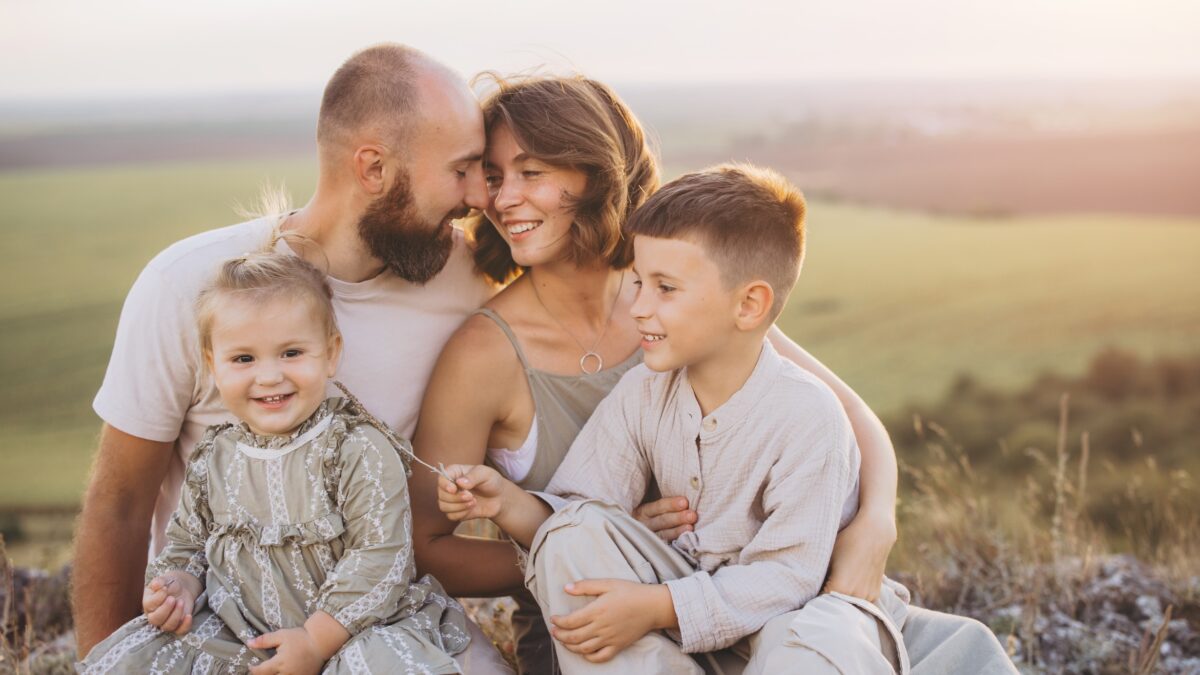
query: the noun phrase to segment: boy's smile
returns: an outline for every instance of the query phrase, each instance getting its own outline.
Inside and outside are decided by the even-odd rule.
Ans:
[[[685,239],[666,239],[637,235],[634,240],[635,261],[632,268],[637,278],[638,295],[630,311],[642,336],[641,344],[646,365],[656,371],[667,371],[704,362],[720,351],[737,331],[735,320],[738,299],[736,290],[725,289],[718,266],[708,255],[703,246]]]

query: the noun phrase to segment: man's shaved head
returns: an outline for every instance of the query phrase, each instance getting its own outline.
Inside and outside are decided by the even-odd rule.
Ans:
[[[461,82],[461,77],[419,50],[395,43],[384,43],[367,48],[353,55],[336,71],[325,88],[318,119],[317,140],[322,150],[353,141],[363,133],[381,142],[403,144],[422,116],[423,95],[428,94],[430,79],[448,84]]]
[[[414,48],[387,42],[356,53],[337,70],[324,89],[317,130],[322,182],[327,194],[354,195],[351,208],[363,207],[357,215],[359,238],[373,257],[402,278],[421,285],[434,277],[448,261],[454,242],[450,221],[486,204],[487,194],[480,164],[485,140],[482,113],[463,77]]]

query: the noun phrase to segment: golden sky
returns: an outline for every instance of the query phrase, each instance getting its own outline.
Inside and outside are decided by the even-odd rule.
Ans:
[[[555,69],[571,68],[617,83],[859,78],[1200,77],[1200,3],[1195,0],[873,0],[787,0],[748,2],[701,0],[612,0],[590,3],[537,0],[522,2],[463,0],[428,2],[206,0],[202,2],[0,0],[0,99],[318,88],[343,58],[369,43],[391,40],[414,44],[468,74],[484,69],[515,70],[546,64]]]

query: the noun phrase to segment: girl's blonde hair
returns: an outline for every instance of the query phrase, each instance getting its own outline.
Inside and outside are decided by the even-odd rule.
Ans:
[[[307,302],[315,320],[322,322],[327,337],[332,340],[340,336],[332,303],[332,293],[324,273],[297,255],[273,250],[275,244],[282,235],[277,232],[272,238],[269,250],[241,255],[224,262],[213,279],[200,293],[196,307],[197,324],[201,351],[207,362],[212,354],[212,335],[215,318],[221,299],[231,297],[244,298],[263,303],[282,297]]]

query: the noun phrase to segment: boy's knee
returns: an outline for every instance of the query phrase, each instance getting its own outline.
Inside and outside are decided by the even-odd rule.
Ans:
[[[592,529],[605,526],[624,513],[619,508],[602,502],[594,501],[585,501],[574,505],[569,509],[565,509],[564,513],[571,512],[571,521],[577,527],[582,527]]]
[[[541,542],[535,545],[536,549],[530,559],[529,564],[535,569],[544,569],[547,564],[574,556],[586,555],[590,551],[595,553],[605,538],[604,534],[613,517],[613,507],[600,503],[586,502],[572,505],[550,516],[542,526]]]

